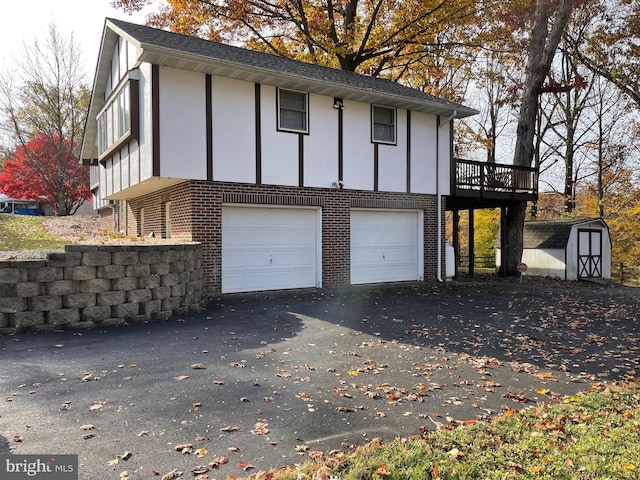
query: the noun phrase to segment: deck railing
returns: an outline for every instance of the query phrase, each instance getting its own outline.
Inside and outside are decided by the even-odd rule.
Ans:
[[[537,196],[538,181],[536,168],[483,162],[460,159],[455,159],[455,191],[457,195],[474,196],[481,196],[496,194],[503,196]]]

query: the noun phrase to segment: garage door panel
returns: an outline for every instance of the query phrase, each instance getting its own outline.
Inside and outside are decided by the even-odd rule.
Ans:
[[[351,215],[351,284],[360,284],[385,282],[419,280],[422,276],[421,268],[422,258],[421,242],[422,232],[420,225],[421,213],[416,211],[372,211],[352,210]]]
[[[307,209],[233,207],[223,207],[222,270],[222,293],[313,287],[319,284],[318,248],[319,238],[318,230],[317,209]]]

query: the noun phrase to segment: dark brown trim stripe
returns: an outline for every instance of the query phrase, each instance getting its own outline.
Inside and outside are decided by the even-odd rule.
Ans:
[[[160,168],[160,109],[159,76],[159,65],[152,64],[151,94],[152,126],[152,175],[158,177],[161,175]]]
[[[304,184],[304,134],[300,133],[298,136],[298,186],[303,188]]]
[[[255,85],[255,138],[256,145],[255,147],[256,153],[256,178],[255,180],[258,185],[262,183],[261,174],[262,167],[261,160],[261,86],[258,82]]]
[[[213,121],[212,117],[213,113],[212,96],[212,76],[209,74],[205,74],[205,108],[206,122],[206,157],[207,181],[213,181]]]
[[[411,192],[411,129],[411,111],[407,109],[406,142],[406,192],[409,193]]]
[[[378,143],[374,143],[374,173],[373,171],[374,179],[374,183],[373,190],[378,192],[379,188],[379,145]]]
[[[343,182],[344,178],[344,118],[343,109],[339,107],[338,112],[338,180]]]

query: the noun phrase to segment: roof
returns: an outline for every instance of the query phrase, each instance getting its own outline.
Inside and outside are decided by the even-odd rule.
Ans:
[[[596,223],[608,230],[606,222],[601,218],[581,218],[583,219],[560,220],[547,220],[525,221],[523,232],[523,249],[566,249],[571,231],[575,226],[583,226]],[[499,229],[495,245],[499,249],[501,248],[500,241],[501,235]]]
[[[525,222],[523,234],[523,248],[528,249],[562,249],[566,248],[571,231],[576,226],[591,223],[598,222],[605,226],[607,226],[601,218],[590,218],[588,219],[556,220],[552,221],[535,221]]]
[[[110,56],[120,35],[136,48],[136,64],[148,63],[195,71],[208,74],[298,90],[367,103],[371,103],[455,118],[462,118],[477,114],[476,110],[385,79],[375,78],[346,71],[298,61],[266,53],[259,52],[118,20],[106,18],[94,82],[91,102],[81,155],[81,159],[91,159],[97,131],[95,119],[97,114],[104,105],[104,95],[110,70]]]

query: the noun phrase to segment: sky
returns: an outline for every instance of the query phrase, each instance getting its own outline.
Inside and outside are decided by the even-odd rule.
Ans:
[[[46,40],[49,30],[49,25],[53,23],[63,38],[67,38],[73,33],[74,40],[80,48],[83,60],[84,72],[87,77],[87,83],[92,84],[105,17],[115,18],[143,24],[146,12],[131,16],[110,6],[112,0],[3,0],[0,9],[0,71],[10,71],[15,58],[24,50],[23,44],[32,45],[35,38]]]

